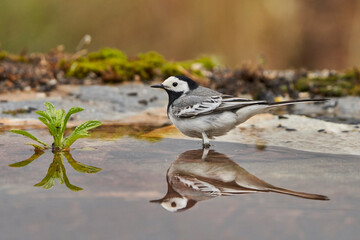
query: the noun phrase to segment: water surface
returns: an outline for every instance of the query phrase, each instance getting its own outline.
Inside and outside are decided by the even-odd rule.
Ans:
[[[270,147],[260,150],[253,145],[215,142],[211,149],[218,154],[215,161],[229,161],[255,177],[277,187],[303,192],[328,196],[330,201],[311,200],[283,194],[268,192],[259,192],[229,196],[198,197],[196,203],[182,211],[169,211],[156,201],[149,201],[162,199],[168,192],[168,169],[176,163],[182,155],[192,163],[191,153],[199,155],[200,141],[165,139],[142,139],[138,129],[137,133],[110,130],[100,139],[82,139],[76,143],[70,153],[75,162],[101,169],[97,173],[78,172],[64,156],[62,162],[69,182],[83,190],[73,191],[55,179],[54,186],[46,190],[42,186],[34,187],[49,173],[49,166],[54,162],[54,154],[48,151],[21,168],[7,166],[30,158],[34,152],[31,147],[23,144],[28,141],[23,137],[8,133],[0,133],[0,225],[1,239],[156,239],[357,239],[360,233],[360,169],[359,156],[323,154],[299,151],[276,147]],[[45,130],[34,130],[30,132],[50,142]],[[205,167],[198,158],[195,169]],[[121,132],[116,138],[110,133]]]

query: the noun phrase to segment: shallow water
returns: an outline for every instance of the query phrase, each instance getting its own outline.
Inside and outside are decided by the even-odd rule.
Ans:
[[[62,156],[62,162],[71,185],[84,189],[80,191],[72,191],[67,187],[55,180],[54,186],[49,189],[34,186],[48,174],[49,165],[53,163],[54,155],[49,150],[23,167],[9,167],[8,165],[30,158],[34,152],[31,147],[23,144],[28,141],[23,137],[8,133],[0,133],[0,227],[1,239],[326,239],[357,239],[360,233],[360,171],[359,156],[323,154],[299,151],[276,147],[268,147],[260,151],[253,145],[215,142],[206,160],[201,162],[202,151],[192,151],[200,148],[200,141],[165,139],[141,139],[142,129],[125,131],[121,128],[100,131],[101,138],[83,139],[76,143],[70,153],[77,164],[102,168],[97,172],[90,174],[74,169],[74,163]],[[330,201],[311,200],[272,192],[258,192],[250,194],[237,194],[233,196],[216,196],[216,192],[210,190],[211,194],[199,194],[193,191],[195,186],[204,189],[208,186],[205,182],[224,188],[230,186],[220,182],[219,177],[226,176],[230,179],[232,175],[241,175],[242,183],[250,185],[249,180],[264,181],[272,185],[291,190],[328,196]],[[162,199],[165,195],[173,197],[192,199],[191,204],[178,212],[170,212],[171,208],[149,201]],[[189,181],[195,178],[202,181],[189,188],[185,185],[172,185],[170,190],[167,182],[172,176],[180,176]],[[32,130],[31,132],[49,142],[48,134],[43,130]],[[220,171],[217,164],[222,164],[229,167]],[[202,174],[202,178],[193,174]],[[177,209],[183,202],[178,202]]]

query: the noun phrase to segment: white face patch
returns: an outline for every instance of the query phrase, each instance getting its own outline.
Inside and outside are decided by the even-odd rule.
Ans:
[[[162,207],[163,207],[167,210],[171,212],[175,212],[186,207],[188,200],[185,198],[176,197],[168,199],[161,203]]]
[[[183,92],[185,93],[189,91],[190,90],[187,82],[181,80],[173,76],[172,76],[168,78],[162,83],[162,84],[166,90],[168,90],[176,92]]]

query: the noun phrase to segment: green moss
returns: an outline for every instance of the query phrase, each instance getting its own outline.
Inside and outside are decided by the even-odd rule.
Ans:
[[[307,78],[302,78],[298,79],[295,83],[295,89],[298,91],[302,92],[309,91],[310,89],[310,80]]]
[[[57,64],[57,67],[65,69],[63,68],[66,68],[68,63],[67,62],[65,59],[60,59]]]
[[[28,113],[28,110],[27,109],[19,108],[21,109],[9,110],[5,110],[1,112],[4,114],[8,114],[14,116],[20,114],[24,114]]]
[[[0,51],[0,60],[4,60],[7,56],[7,52],[3,51]]]
[[[165,78],[166,77],[172,76],[174,75],[178,75],[182,74],[181,68],[182,66],[180,64],[172,62],[167,62],[161,67],[161,71]]]
[[[360,96],[360,85],[357,85],[355,86],[351,89],[349,93],[352,95],[359,96]]]
[[[212,58],[208,57],[202,57],[197,59],[193,60],[178,62],[167,62],[162,66],[161,70],[164,77],[168,77],[168,76],[184,74],[184,71],[190,72],[194,75],[198,76],[203,77],[203,70],[211,70],[216,66],[215,62]]]
[[[357,68],[352,70],[348,71],[344,74],[330,75],[332,76],[326,77],[306,78],[302,78],[298,79],[295,83],[295,89],[299,91],[308,91],[314,94],[320,94],[324,96],[332,97],[336,97],[348,95],[360,95],[360,85],[359,72]]]
[[[29,61],[28,57],[24,55],[17,55],[16,59],[14,60],[16,61],[24,63],[28,63]]]
[[[205,57],[207,56],[203,57],[202,57],[195,60],[191,61],[191,64],[198,63],[202,64],[203,67],[207,70],[212,70],[216,65],[215,60],[210,57]]]
[[[134,77],[134,71],[132,63],[128,61],[109,61],[108,63],[110,67],[111,70],[115,72],[115,75],[113,79],[111,80],[117,80],[121,81],[132,80]],[[105,79],[104,77],[103,75],[103,79]]]
[[[147,66],[151,68],[158,68],[162,66],[165,62],[165,60],[163,56],[156,52],[152,51],[145,53],[138,54],[138,61],[145,63],[146,63]]]
[[[93,52],[88,54],[87,59],[90,61],[102,60],[111,58],[122,59],[127,60],[127,56],[122,52],[116,49],[110,48],[103,48],[97,52]]]
[[[285,85],[281,85],[280,88],[282,92],[288,92],[288,87]]]
[[[61,62],[61,66],[66,69],[67,75],[79,78],[85,78],[91,71],[106,80],[117,81],[126,81],[133,80],[135,76],[139,76],[141,80],[147,80],[152,79],[157,76],[166,77],[173,75],[184,74],[184,72],[188,72],[194,75],[201,76],[203,75],[203,70],[210,70],[214,68],[215,64],[211,58],[205,57],[193,60],[180,62],[169,62],[165,60],[163,56],[156,52],[152,51],[139,54],[135,59],[128,59],[125,54],[118,50],[109,48],[105,48],[95,52],[89,53],[87,56],[70,61],[70,63],[65,62]]]
[[[137,60],[136,60],[132,62],[134,73],[135,74],[139,75],[143,80],[147,80],[153,78],[156,74],[156,70],[160,69],[162,65],[164,65],[165,61],[164,57],[161,55],[155,52],[152,51],[147,53],[141,54],[139,54]]]
[[[72,61],[68,64],[65,62],[61,62],[62,66],[67,69],[67,76],[71,76],[79,78],[83,78],[87,76],[92,72],[100,76],[108,72],[112,72],[115,74],[126,75],[122,70],[121,72],[122,67],[128,63],[128,59],[126,55],[122,52],[116,49],[105,48],[95,52],[89,53],[86,57],[82,57]],[[69,68],[65,66],[69,65]]]
[[[72,62],[69,69],[67,73],[68,76],[73,76],[79,78],[83,78],[89,75],[90,72],[99,73],[106,70],[106,65],[98,61],[91,62],[89,61],[76,61]]]

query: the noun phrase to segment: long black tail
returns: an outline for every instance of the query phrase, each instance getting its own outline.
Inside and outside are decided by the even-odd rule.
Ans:
[[[317,200],[330,200],[327,196],[316,194],[307,193],[294,191],[292,190],[282,188],[274,187],[269,189],[270,191],[279,193],[283,194],[290,195],[303,198]]]
[[[294,100],[278,102],[270,103],[267,105],[272,106],[276,106],[289,105],[299,103],[316,102],[324,102],[329,100],[331,100],[326,98],[322,98],[320,99],[304,99]]]

